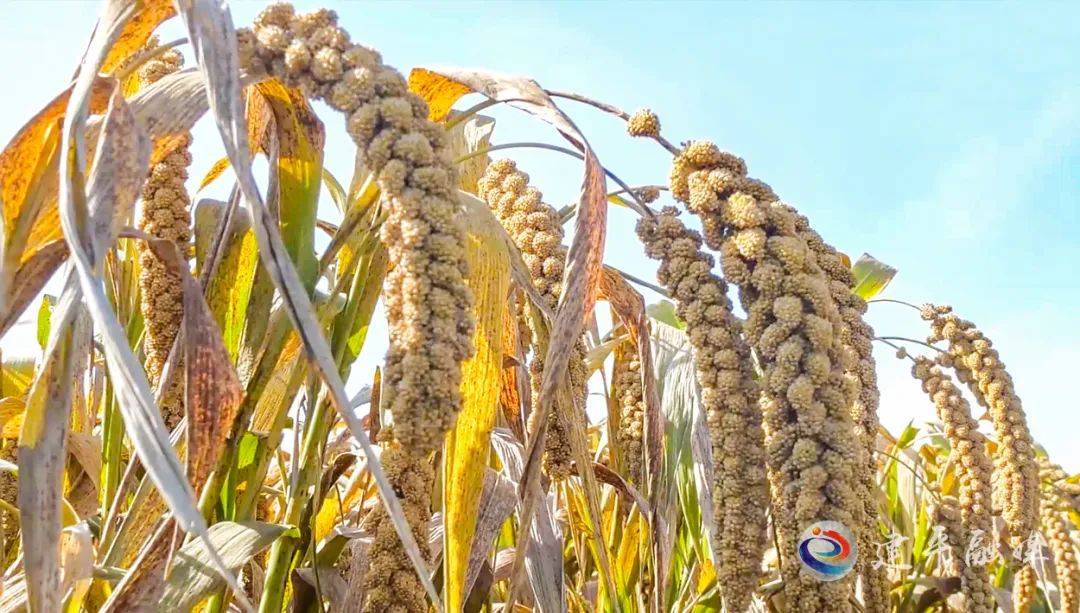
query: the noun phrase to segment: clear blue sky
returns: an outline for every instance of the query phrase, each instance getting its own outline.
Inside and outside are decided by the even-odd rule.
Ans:
[[[1063,3],[851,4],[633,3],[331,3],[354,39],[376,47],[401,71],[424,65],[474,66],[532,76],[549,88],[578,91],[627,108],[653,107],[672,141],[705,137],[746,158],[752,173],[809,216],[823,236],[854,257],[867,251],[901,270],[886,295],[914,302],[947,302],[989,332],[1013,375],[1038,439],[1070,470],[1080,470],[1080,412],[1073,382],[1080,357],[1080,289],[1075,270],[1080,259],[1080,5]],[[6,141],[70,76],[92,27],[97,2],[15,2],[3,4],[0,35],[6,47],[0,66],[9,91],[0,100],[0,140]],[[568,106],[607,166],[631,183],[666,182],[668,159],[656,146],[623,138],[619,123],[585,108]],[[901,363],[884,350],[878,353],[883,398],[883,421],[891,428],[933,417],[931,409]],[[577,164],[544,151],[513,154],[554,204],[573,200],[580,183]],[[612,209],[607,261],[647,277],[655,270],[637,246],[630,212]],[[875,305],[870,318],[880,334],[925,337],[924,323],[900,306]],[[556,139],[546,128],[512,112],[497,112],[496,142]],[[331,136],[327,164],[337,175],[348,176],[352,153],[338,118],[325,114]],[[196,179],[221,155],[213,128],[201,125],[196,132]],[[378,335],[357,367],[356,387],[382,353]],[[235,21],[247,24],[263,3],[235,2]],[[10,349],[21,330],[3,343]],[[173,23],[165,37],[180,33]]]

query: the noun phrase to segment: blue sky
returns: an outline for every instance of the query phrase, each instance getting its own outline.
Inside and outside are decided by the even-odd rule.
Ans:
[[[842,3],[469,3],[301,2],[302,7],[333,6],[354,39],[375,46],[400,70],[426,65],[473,66],[534,77],[548,88],[581,92],[631,110],[646,105],[658,112],[670,140],[709,139],[747,159],[751,171],[812,219],[819,233],[854,257],[866,251],[901,270],[885,295],[905,300],[950,303],[985,330],[998,347],[1015,380],[1037,439],[1071,470],[1080,470],[1080,409],[1072,382],[1080,357],[1080,287],[1074,271],[1080,259],[1080,29],[1080,5],[1061,3],[854,4]],[[0,65],[10,91],[0,99],[0,140],[7,141],[24,121],[63,86],[81,54],[99,7],[94,2],[14,2],[3,4],[0,34],[7,48]],[[618,121],[570,103],[566,104],[607,166],[632,184],[665,182],[669,159],[657,146],[624,138]],[[904,366],[883,349],[878,354],[883,399],[882,420],[891,429],[934,415]],[[554,205],[566,204],[576,196],[580,170],[575,162],[547,152],[512,153]],[[611,209],[607,262],[650,278],[655,267],[639,253],[630,212]],[[926,329],[915,312],[885,304],[873,306],[870,317],[879,334],[925,337]],[[497,111],[496,141],[557,140],[547,128],[514,112]],[[324,112],[330,135],[326,165],[343,178],[349,173],[352,153],[338,118]],[[212,127],[203,124],[195,131],[196,180],[221,153]],[[377,334],[357,367],[352,387],[365,380],[381,354],[384,338]],[[237,23],[248,23],[263,3],[244,1],[232,6]],[[29,330],[23,325],[2,343],[9,352]],[[179,25],[171,24],[164,37],[179,35]]]

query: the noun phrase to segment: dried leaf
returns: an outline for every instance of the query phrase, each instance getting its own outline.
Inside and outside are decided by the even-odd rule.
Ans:
[[[182,272],[184,291],[183,297],[184,367],[186,371],[187,457],[187,472],[192,488],[198,493],[216,465],[222,451],[243,395],[243,391],[218,327],[211,314],[198,284],[190,275],[172,243],[165,242],[165,248],[173,252],[173,262],[169,267],[175,272]]]
[[[76,353],[88,350],[89,334],[84,317],[79,317],[77,308],[68,302],[63,310],[71,316],[61,319],[66,325],[50,338],[45,362],[29,392],[19,447],[19,504],[26,582],[27,603],[32,611],[59,611],[61,604],[60,534],[62,529],[61,506],[64,467],[66,460],[65,446],[72,403],[72,380],[75,375]]]
[[[180,548],[174,559],[160,603],[160,610],[171,611],[188,610],[211,593],[222,588],[224,584],[214,570],[204,543],[200,541],[191,541]],[[208,539],[215,549],[221,552],[223,561],[232,573],[238,572],[241,567],[285,532],[288,527],[260,522],[220,522],[210,527]]]
[[[0,320],[0,336],[7,332],[42,289],[68,256],[67,244],[60,240],[56,240],[39,248],[19,266],[10,284],[7,306]]]
[[[666,446],[668,453],[663,464],[665,468],[654,504],[654,513],[665,521],[653,538],[662,546],[661,553],[668,560],[674,547],[676,534],[669,527],[675,525],[679,514],[678,467],[688,465],[695,487],[690,488],[698,497],[692,506],[699,511],[701,538],[696,540],[703,545],[706,554],[711,555],[711,537],[714,521],[712,502],[712,462],[711,447],[705,414],[701,404],[691,346],[685,332],[654,319],[652,323],[651,345],[662,408],[670,427]],[[699,530],[698,526],[691,524],[691,531]]]
[[[468,158],[457,164],[458,176],[458,186],[462,190],[476,196],[478,182],[490,162],[490,157],[486,154],[467,157],[474,153],[488,148],[495,125],[494,118],[481,115],[474,115],[447,130],[447,141],[451,156],[455,159]],[[457,114],[451,114],[452,118]]]
[[[514,483],[505,477],[486,467],[485,469],[479,509],[476,515],[476,527],[465,577],[465,594],[471,594],[483,567],[488,560],[492,542],[502,525],[516,507],[518,499]]]
[[[587,141],[569,117],[562,112],[538,83],[529,79],[473,70],[455,69],[420,69],[414,70],[410,78],[414,91],[419,91],[438,109],[457,100],[466,91],[472,91],[506,103],[536,116],[551,125],[584,155],[585,171],[574,234],[567,256],[563,290],[547,348],[538,402],[539,419],[535,422],[536,432],[530,432],[529,452],[525,476],[521,484],[527,518],[535,505],[538,490],[533,484],[538,481],[548,416],[563,385],[572,348],[582,333],[585,321],[595,302],[602,266],[607,206],[604,171]],[[570,444],[582,466],[596,543],[600,544],[604,541],[598,531],[599,509],[596,493],[595,479],[584,443],[580,416],[571,416]],[[602,575],[609,593],[614,593],[606,548],[598,545],[597,550]],[[574,403],[561,403],[562,411],[572,407]]]
[[[69,245],[77,286],[68,285],[66,298],[70,303],[81,293],[96,330],[100,331],[106,362],[128,433],[143,465],[167,502],[175,517],[185,529],[201,537],[206,535],[206,523],[195,505],[194,494],[171,446],[143,369],[128,345],[126,335],[110,305],[101,283],[101,265],[105,251],[113,242],[118,223],[113,213],[130,209],[144,180],[150,154],[150,142],[121,97],[115,81],[109,107],[101,130],[90,177],[84,184],[82,172],[86,151],[87,122],[90,109],[90,94],[107,51],[133,13],[134,5],[126,0],[112,0],[108,4],[91,41],[72,92],[65,118],[61,150],[59,204],[61,226]],[[230,585],[237,586],[235,579],[219,564]],[[215,551],[210,549],[211,558],[219,561]]]
[[[84,521],[63,530],[60,541],[62,577],[61,582],[61,594],[65,595],[67,610],[79,610],[83,599],[89,588],[93,574],[94,552],[92,535],[89,525]]]
[[[158,25],[175,15],[176,11],[171,0],[140,0],[135,13],[127,22],[111,47],[101,65],[100,72],[110,74],[133,54],[143,48]]]
[[[361,613],[364,600],[364,577],[369,564],[368,555],[372,541],[370,537],[359,537],[350,540],[348,544],[350,555],[349,569],[347,573],[347,589],[344,603],[341,609],[342,613]]]
[[[102,461],[102,443],[99,436],[85,432],[70,432],[67,441],[70,453],[79,464],[96,489],[100,486],[100,477]]]
[[[530,526],[530,540],[522,561],[534,596],[535,608],[542,613],[560,613],[566,610],[566,597],[563,568],[562,545],[562,536],[546,504],[539,504],[533,514]],[[503,467],[503,471],[512,482],[519,482],[523,475],[525,464],[524,449],[508,429],[496,428],[492,431],[491,443]],[[517,506],[519,517],[524,507],[524,501],[519,501]]]
[[[302,610],[302,603],[314,603],[316,596],[320,594],[328,603],[330,610],[338,611],[342,609],[348,598],[349,585],[334,567],[321,566],[317,568],[299,568],[293,571],[294,579],[292,583],[294,590],[291,605],[292,610]]]

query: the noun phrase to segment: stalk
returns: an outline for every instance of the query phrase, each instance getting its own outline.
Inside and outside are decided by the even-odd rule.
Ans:
[[[298,460],[300,469],[295,483],[289,492],[283,524],[299,526],[306,506],[315,502],[311,499],[311,489],[317,485],[320,474],[322,449],[332,420],[328,418],[332,414],[330,403],[325,401],[316,401],[311,415],[305,424],[302,450]],[[287,587],[287,580],[294,566],[294,558],[302,552],[303,538],[286,535],[274,542],[270,550],[264,588],[259,609],[260,613],[274,613],[282,611]]]
[[[108,508],[116,494],[123,474],[122,457],[124,430],[124,424],[115,401],[113,387],[106,376],[103,406],[104,413],[102,431],[103,438],[102,445],[103,457],[101,479],[101,496],[102,508]]]
[[[343,378],[347,377],[356,356],[348,352],[348,341],[355,326],[370,321],[386,264],[384,252],[376,248],[352,260],[355,269],[351,276],[348,299],[344,309],[335,318],[330,332],[331,350]],[[300,470],[298,478],[290,490],[283,522],[298,526],[305,517],[316,517],[323,501],[318,491],[311,495],[312,488],[317,486],[321,473],[323,452],[332,420],[331,405],[326,401],[317,403],[315,410],[305,425],[302,452],[298,459]],[[262,610],[277,611],[284,600],[289,575],[311,543],[312,530],[301,530],[300,538],[284,537],[274,543],[269,556],[263,596]],[[289,393],[275,421],[270,437],[260,442],[256,472],[240,500],[237,518],[248,519],[255,506],[258,486],[263,480],[268,469],[269,457],[279,444],[291,402]],[[314,390],[309,390],[308,401],[314,401]]]

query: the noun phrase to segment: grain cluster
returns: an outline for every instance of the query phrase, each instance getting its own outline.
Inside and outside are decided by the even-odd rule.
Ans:
[[[189,150],[191,135],[185,133],[161,160],[152,166],[142,189],[142,201],[137,220],[137,227],[151,237],[172,241],[185,253],[191,238],[191,222],[190,199],[185,184],[192,158]],[[145,326],[144,345],[147,375],[151,385],[157,387],[183,319],[183,292],[181,279],[167,268],[145,243],[136,242],[139,261],[140,307]],[[182,68],[183,58],[177,51],[168,49],[139,68],[140,83],[145,87]],[[175,378],[173,385],[162,395],[161,410],[166,426],[172,430],[184,415],[183,382]]]
[[[858,393],[858,383],[845,375],[853,368],[842,342],[843,324],[827,275],[798,231],[798,220],[790,208],[779,202],[769,186],[747,176],[743,160],[707,142],[687,143],[672,165],[670,185],[673,196],[701,218],[706,244],[720,253],[724,277],[738,286],[740,301],[747,315],[743,330],[763,369],[763,406],[768,462],[786,597],[793,610],[822,610],[825,605],[846,608],[854,586],[850,577],[827,583],[819,582],[802,569],[796,550],[800,534],[813,523],[824,520],[838,521],[859,535],[865,516],[858,473],[866,466],[862,440],[856,437],[851,409]]]
[[[520,251],[536,290],[549,308],[555,309],[562,294],[567,251],[562,242],[564,234],[557,210],[543,202],[541,191],[529,185],[529,176],[518,169],[513,160],[503,159],[490,164],[478,183],[478,194],[489,206]],[[544,464],[551,477],[562,479],[570,474],[572,455],[569,440],[570,416],[563,413],[555,402],[548,419]],[[585,345],[580,341],[574,345],[568,365],[568,378],[575,411],[584,409],[587,373],[585,363]],[[539,406],[539,394],[545,362],[544,357],[534,343],[534,354],[530,364],[530,382],[534,409]],[[530,319],[529,323],[535,338],[539,322]],[[535,411],[529,421],[534,423],[539,414]]]
[[[657,216],[641,218],[636,230],[648,256],[660,262],[657,278],[676,301],[676,314],[686,322],[687,335],[693,348],[695,369],[710,435],[713,464],[713,503],[716,520],[713,535],[719,585],[729,611],[747,611],[761,575],[761,560],[767,543],[765,519],[769,503],[761,409],[758,402],[760,390],[755,378],[749,348],[743,339],[741,327],[733,314],[726,283],[712,272],[713,258],[701,250],[702,237],[684,225],[673,207],[666,207]]]

